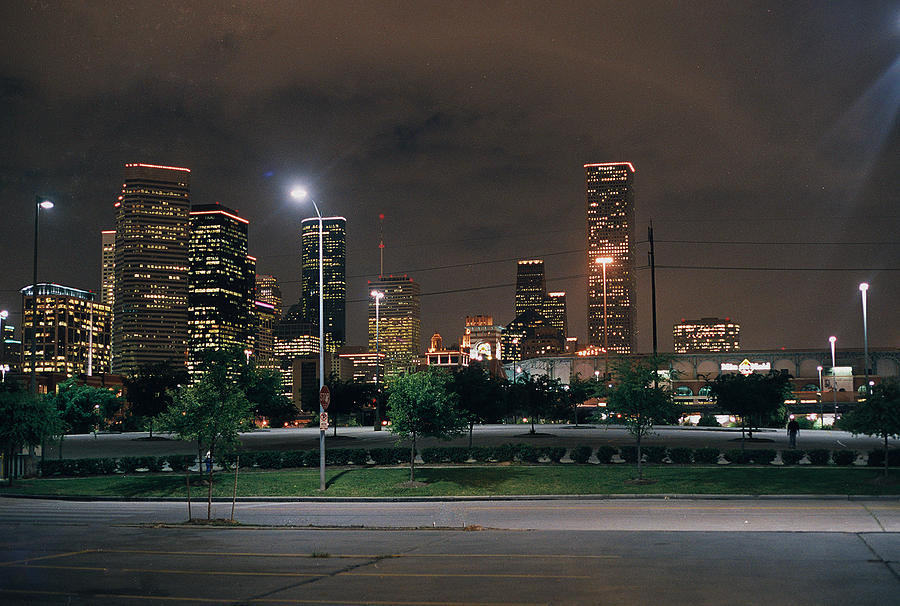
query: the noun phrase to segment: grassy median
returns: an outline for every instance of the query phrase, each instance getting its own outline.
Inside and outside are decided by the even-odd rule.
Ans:
[[[551,466],[510,465],[506,466],[467,466],[454,467],[417,467],[415,485],[408,485],[409,468],[331,468],[327,470],[327,492],[320,492],[318,470],[241,471],[238,476],[238,496],[304,497],[309,496],[374,497],[533,495],[674,494],[825,495],[900,495],[900,476],[894,469],[886,479],[880,470],[864,468],[741,466],[645,466],[644,477],[653,481],[645,484],[634,483],[634,466],[559,465]],[[47,478],[19,480],[11,487],[4,485],[0,493],[58,496],[148,497],[186,497],[186,475],[171,473],[137,473],[79,478]],[[230,471],[214,474],[214,496],[231,497],[234,477]],[[205,481],[197,474],[191,474],[191,497],[204,498],[206,493]]]

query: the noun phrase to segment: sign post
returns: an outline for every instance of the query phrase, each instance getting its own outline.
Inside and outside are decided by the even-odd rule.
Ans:
[[[320,420],[320,490],[326,490],[325,473],[325,433],[328,427],[328,417],[326,411],[330,403],[330,391],[327,385],[322,385],[319,394],[319,400],[320,408],[319,412]]]

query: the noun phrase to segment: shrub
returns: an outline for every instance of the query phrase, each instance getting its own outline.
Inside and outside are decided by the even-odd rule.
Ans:
[[[489,460],[491,456],[493,448],[488,447],[480,446],[476,446],[469,449],[468,452],[469,456],[477,462],[485,462]]]
[[[193,465],[196,459],[196,455],[171,455],[167,457],[168,463],[173,472],[183,472]]]
[[[245,451],[240,453],[240,463],[241,467],[246,468],[252,468],[256,463],[256,457],[257,453],[253,451]],[[171,460],[170,465],[171,467]]]
[[[545,457],[552,463],[559,463],[561,459],[565,454],[566,450],[564,447],[540,447],[538,450],[540,456]]]
[[[516,456],[516,460],[529,463],[537,463],[540,457],[540,454],[536,448],[527,444],[520,444],[517,449]]]
[[[357,449],[347,449],[348,457],[348,463],[351,463],[355,465],[366,465],[368,462],[368,452],[364,449],[355,448]]]
[[[676,464],[690,464],[692,461],[693,451],[691,448],[679,447],[669,449],[669,456],[671,461]]]
[[[770,464],[774,461],[776,455],[776,451],[769,449],[754,449],[747,451],[751,459],[755,464],[763,465]]]
[[[725,451],[724,456],[730,463],[737,464],[748,464],[751,460],[751,451],[747,450],[732,449]]]
[[[282,451],[262,451],[256,453],[256,463],[260,468],[269,469],[280,469],[282,466]]]
[[[701,415],[697,425],[700,427],[721,427],[715,416],[711,414],[706,413]]]
[[[854,450],[836,450],[832,453],[834,464],[840,466],[847,466],[853,464],[857,457],[857,452]]]
[[[326,457],[326,465],[332,466],[333,465],[338,466],[347,464],[350,459],[348,449],[326,449],[325,453]]]
[[[509,462],[513,461],[518,449],[516,445],[510,444],[504,444],[494,448],[491,457],[494,461],[501,462]]]
[[[826,449],[812,449],[806,452],[812,465],[823,466],[828,465],[830,456],[830,451]]]
[[[701,464],[715,464],[718,462],[720,451],[716,448],[705,447],[707,448],[699,448],[693,450],[693,457],[695,462]]]
[[[403,462],[408,462],[409,450],[405,448],[392,447],[372,449],[369,452],[370,458],[378,465],[392,465]]]
[[[40,470],[41,476],[46,477],[61,474],[63,469],[62,460],[48,460],[40,461]]]
[[[141,457],[121,457],[118,462],[118,468],[121,472],[126,473],[134,473],[141,465]]]
[[[867,466],[884,467],[884,453],[883,448],[869,451]],[[890,449],[888,452],[888,466],[893,467],[900,466],[900,449]]]
[[[469,452],[467,448],[463,447],[449,447],[446,449],[448,458],[451,463],[465,463],[469,458]]]
[[[642,454],[645,454],[647,463],[662,463],[666,455],[667,447],[663,446],[647,446],[642,448]]]
[[[78,460],[72,459],[65,459],[61,462],[62,466],[61,472],[63,476],[69,476],[78,475],[79,469]]]
[[[163,457],[147,456],[143,456],[141,457],[137,457],[137,468],[140,469],[146,468],[149,472],[157,472],[161,471],[165,459]]]
[[[793,465],[798,464],[800,460],[804,457],[806,451],[800,450],[783,450],[781,454],[782,458],[782,462],[786,465]]]
[[[429,464],[439,463],[443,461],[444,455],[444,449],[441,447],[427,447],[422,450],[421,456],[424,463]]]
[[[637,446],[624,446],[620,448],[620,457],[627,463],[637,463]]]
[[[596,455],[597,460],[602,464],[609,464],[613,456],[618,452],[616,448],[608,445],[602,445],[597,448]]]
[[[306,459],[305,461],[307,451],[281,451],[281,459],[280,463],[282,467],[289,468],[295,468],[302,467],[305,465]]]
[[[592,447],[584,445],[580,445],[573,448],[570,453],[571,460],[579,464],[583,464],[587,463],[592,453]]]
[[[320,463],[320,454],[318,448],[313,450],[302,451],[302,460],[301,462],[302,466],[315,468],[319,467]]]

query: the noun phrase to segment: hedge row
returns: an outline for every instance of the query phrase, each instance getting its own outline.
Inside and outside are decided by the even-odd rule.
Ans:
[[[197,458],[193,455],[170,455],[158,457],[153,456],[110,458],[48,460],[40,462],[42,476],[78,476],[120,473],[133,473],[139,469],[152,472],[169,471],[181,472],[196,464]],[[526,444],[505,444],[494,447],[426,447],[419,453],[426,464],[485,462],[559,463],[568,450],[563,447],[536,447]],[[723,452],[716,448],[698,448],[646,446],[641,448],[642,460],[648,463],[701,464],[717,464],[721,458],[732,464],[772,464],[778,452],[770,449],[731,449]],[[361,465],[394,465],[408,463],[410,451],[403,446],[372,449],[326,449],[326,466]],[[320,456],[319,450],[301,451],[270,451],[244,452],[240,454],[240,467],[274,469],[319,466]],[[784,465],[795,465],[806,457],[812,465],[852,465],[859,454],[854,450],[781,450],[781,460]],[[609,464],[617,453],[625,463],[636,463],[638,449],[634,446],[615,447],[603,445],[595,449],[581,444],[568,451],[570,460],[578,464],[587,464],[593,455],[600,464]],[[868,453],[867,465],[877,467],[884,466],[883,450],[873,450]],[[889,450],[889,466],[900,467],[900,449]],[[236,458],[232,456],[219,463],[231,468]]]

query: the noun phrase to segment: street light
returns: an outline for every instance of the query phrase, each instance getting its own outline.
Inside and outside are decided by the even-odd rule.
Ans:
[[[3,362],[5,358],[5,339],[3,333],[3,322],[8,318],[9,314],[8,310],[0,310],[0,362]]]
[[[864,336],[864,350],[865,382],[865,391],[867,399],[871,393],[869,383],[869,361],[868,350],[867,327],[867,291],[869,287],[868,283],[859,283],[859,289],[861,293],[862,301],[862,312]]]
[[[379,332],[380,312],[380,301],[384,296],[384,292],[376,290],[372,290],[370,294],[375,300],[376,321],[375,325],[376,331],[375,337],[376,355],[375,389],[375,393],[374,430],[381,431],[380,404],[380,395],[378,390],[380,369],[380,336]]]
[[[604,350],[605,356],[604,379],[608,378],[608,331],[607,298],[607,281],[606,272],[607,264],[612,263],[613,259],[608,257],[599,257],[595,259],[595,263],[602,265],[602,280],[603,302],[604,337]]]
[[[819,383],[819,392],[818,396],[820,404],[820,425],[821,429],[824,429],[824,412],[822,394],[823,389],[822,378],[822,374],[823,368],[820,364],[817,368]]]
[[[250,357],[253,353],[253,349],[248,348],[242,351],[245,354],[246,358],[246,362],[249,367],[250,361]]]
[[[835,348],[836,336],[830,336],[829,340],[831,348],[832,366],[832,385],[834,409],[835,422],[837,419],[837,400],[836,395],[837,391],[836,384],[836,379],[835,364],[836,366]]]
[[[39,226],[39,214],[41,209],[49,210],[54,207],[54,203],[50,200],[36,194],[34,198],[35,206],[34,231],[33,266],[32,297],[32,332],[31,355],[31,394],[37,394],[36,381],[37,329],[37,300],[38,248]]]
[[[309,199],[312,203],[318,219],[318,239],[319,301],[319,383],[320,393],[325,384],[324,373],[324,353],[325,349],[324,336],[323,273],[323,222],[321,213],[314,199],[302,188],[295,188],[290,193],[291,197],[297,200]],[[325,431],[320,425],[320,490],[324,491],[326,487],[325,482]],[[319,412],[320,419],[324,411],[320,397]]]

